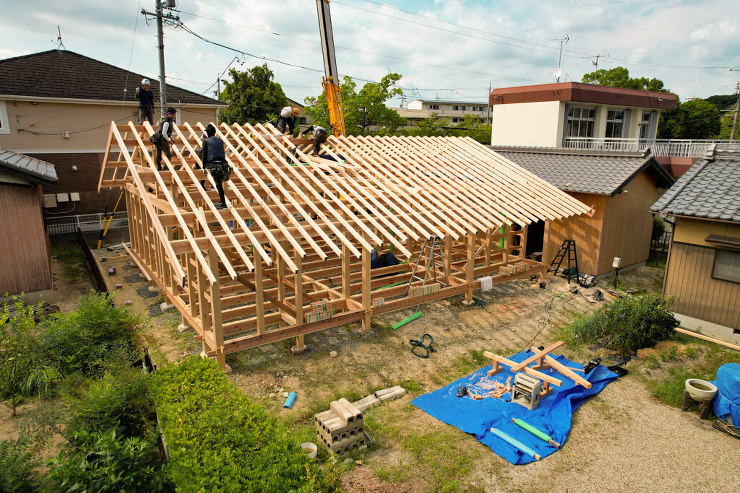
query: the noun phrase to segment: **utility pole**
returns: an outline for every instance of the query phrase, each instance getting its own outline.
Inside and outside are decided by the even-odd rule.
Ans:
[[[179,17],[174,15],[170,12],[164,13],[164,9],[173,10],[176,6],[176,0],[155,0],[155,12],[153,13],[142,9],[141,13],[148,19],[149,16],[156,17],[159,61],[160,97],[160,109],[162,117],[164,117],[167,103],[166,90],[165,65],[164,53],[163,26],[165,20],[177,24],[180,22]]]
[[[738,101],[735,110],[734,114],[733,123],[730,136],[730,140],[733,141],[735,140],[735,134],[737,123],[738,116],[738,112],[740,109],[740,81],[736,85],[736,90],[738,93]]]
[[[487,124],[492,124],[491,112],[490,97],[492,90],[492,85],[489,81],[489,86],[487,102]]]

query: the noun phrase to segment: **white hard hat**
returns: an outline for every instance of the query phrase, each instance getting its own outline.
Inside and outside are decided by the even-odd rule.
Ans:
[[[150,85],[150,81],[148,79],[144,78],[143,80],[142,78],[141,84],[142,86],[146,86]]]

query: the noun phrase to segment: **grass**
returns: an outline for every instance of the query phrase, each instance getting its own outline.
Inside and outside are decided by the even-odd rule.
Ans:
[[[673,347],[676,351],[666,351],[670,359],[664,359],[661,352],[659,356],[663,361],[680,360],[679,365],[668,369],[668,377],[657,380],[648,380],[648,384],[654,396],[662,402],[675,407],[680,407],[685,381],[689,378],[698,378],[710,381],[714,380],[718,368],[722,365],[728,363],[740,363],[740,352],[722,348],[714,344],[698,341],[690,343],[682,352],[677,351],[678,346]]]
[[[84,255],[80,247],[75,243],[51,243],[51,252],[52,256],[61,262],[64,267],[64,276],[72,279],[81,278],[85,271],[83,267],[85,259]]]

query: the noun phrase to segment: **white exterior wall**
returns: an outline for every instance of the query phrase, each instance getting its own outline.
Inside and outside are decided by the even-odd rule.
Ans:
[[[564,105],[559,101],[551,101],[547,102],[541,102],[495,105],[493,107],[492,145],[521,146],[556,147],[560,146],[563,126],[563,112]]]

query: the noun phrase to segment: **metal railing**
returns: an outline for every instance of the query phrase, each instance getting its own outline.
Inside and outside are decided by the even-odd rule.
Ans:
[[[729,149],[740,151],[740,142],[736,141],[722,140],[668,139],[629,139],[574,137],[564,137],[562,144],[562,148],[589,150],[624,151],[637,152],[650,148],[654,156],[663,157],[678,157],[697,158],[705,156],[708,150],[713,146],[724,149]]]
[[[78,230],[83,232],[98,231],[103,227],[104,214],[103,213],[92,214],[69,216],[45,218],[45,223],[50,236],[76,233]],[[125,211],[114,213],[109,229],[128,228],[128,220],[127,213]]]

